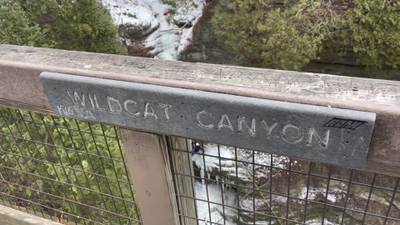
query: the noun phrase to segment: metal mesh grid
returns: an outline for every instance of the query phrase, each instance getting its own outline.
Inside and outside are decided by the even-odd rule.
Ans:
[[[179,213],[182,224],[186,225],[221,224],[219,225],[245,224],[262,225],[266,224],[291,225],[297,224],[316,225],[362,225],[366,224],[375,225],[381,224],[386,225],[400,224],[400,197],[399,178],[379,174],[347,169],[311,162],[296,160],[281,156],[215,144],[198,142],[201,147],[196,149],[195,141],[179,138],[178,144],[170,138],[169,143],[173,174],[177,192],[177,200],[180,204]]]
[[[109,126],[76,120],[44,115],[12,109],[0,108],[0,196],[1,204],[6,205],[66,224],[140,224],[138,213],[126,168],[124,157],[119,140],[117,127]]]

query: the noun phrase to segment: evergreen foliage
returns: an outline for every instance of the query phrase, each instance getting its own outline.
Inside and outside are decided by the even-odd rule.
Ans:
[[[48,206],[79,216],[106,224],[113,220],[109,214],[99,215],[99,211],[55,199],[44,198],[32,190],[48,193],[86,204],[105,207],[116,213],[120,213],[136,220],[137,216],[132,205],[127,208],[126,203],[110,198],[104,199],[104,195],[93,192],[84,192],[76,187],[83,186],[88,189],[112,195],[119,193],[121,198],[133,200],[130,187],[123,163],[116,163],[110,160],[104,161],[102,157],[108,157],[121,160],[118,140],[112,139],[106,140],[105,136],[115,135],[116,130],[111,127],[95,125],[64,118],[55,118],[22,112],[22,113],[0,108],[0,130],[3,134],[8,132],[12,138],[18,132],[21,136],[21,141],[16,142],[4,136],[0,142],[3,150],[0,165],[18,169],[18,171],[4,175],[8,181],[18,184],[23,184],[24,188],[9,185],[0,187],[1,191],[19,197],[31,200],[41,205],[29,205],[35,210],[42,211]],[[111,17],[98,0],[0,0],[0,43],[46,47],[107,53],[126,53],[119,40],[117,27],[113,25]],[[103,179],[99,181],[97,176],[87,176],[69,168],[75,168],[110,177],[110,181]],[[68,153],[61,147],[52,148],[48,146],[62,146],[66,148],[84,150],[88,152],[87,157],[83,157],[78,154]],[[22,118],[31,116],[31,120],[40,121],[52,126],[45,128],[34,124],[26,124]],[[55,127],[69,126],[88,131],[85,133],[70,133],[65,129]],[[22,149],[33,157],[24,161],[23,157],[15,154],[14,149]],[[31,180],[25,173],[35,174],[53,179]],[[96,139],[87,132],[104,133],[104,139]],[[63,217],[57,212],[46,212],[51,216]],[[118,180],[122,178],[126,180],[126,184],[121,186]],[[41,144],[34,144],[26,140],[31,140]],[[120,220],[120,224],[129,223]],[[88,223],[83,220],[78,222]],[[58,183],[54,180],[65,183]]]
[[[386,67],[398,69],[400,65],[400,1],[380,0],[356,0],[354,12],[351,13],[348,25],[350,32],[348,43],[353,47],[353,51],[357,54],[360,64],[364,65],[372,69],[380,69]]]
[[[64,49],[119,54],[127,53],[118,38],[118,29],[112,22],[111,16],[98,0],[81,0],[77,1],[71,0],[0,0],[0,22],[0,27],[7,27],[6,32],[0,32],[0,43],[4,43],[37,46],[47,46]],[[18,37],[17,39],[12,37]]]
[[[54,32],[57,40],[60,40],[59,45],[57,47],[65,49],[77,49],[94,52],[119,54],[117,53],[123,53],[123,49],[119,40],[118,39],[118,29],[112,22],[112,20],[106,9],[104,9],[100,3],[94,0],[78,0],[80,1],[70,2],[62,7],[65,8],[60,16],[55,22]]]
[[[354,5],[347,2],[320,0],[232,0],[221,0],[221,7],[218,7],[212,21],[216,35],[231,52],[239,55],[252,65],[282,69],[289,69],[300,70],[312,60],[318,60],[320,55],[330,55],[341,59],[347,53],[351,58],[355,55],[357,63],[370,69],[400,68],[400,2],[393,0],[355,0]]]
[[[318,1],[304,0],[299,1],[285,0],[278,1],[276,0],[236,0],[232,1],[228,0],[222,0],[223,8],[217,10],[213,22],[217,34],[227,47],[233,50],[236,54],[240,54],[245,58],[249,60],[252,65],[269,67],[283,69],[292,69],[299,70],[312,59],[316,58],[320,48],[321,43],[329,32],[330,24],[333,23],[334,17],[328,14],[324,14],[324,10],[325,6]]]
[[[49,216],[59,218],[60,222],[67,221],[74,221],[78,224],[96,224],[92,222],[88,223],[84,218],[103,224],[132,224],[126,220],[122,219],[84,205],[89,205],[105,209],[119,215],[124,215],[136,221],[137,215],[133,204],[122,201],[120,199],[134,200],[119,145],[117,138],[117,130],[112,127],[64,118],[57,118],[18,110],[0,109],[0,133],[2,134],[0,144],[0,162],[2,182],[0,186],[0,192],[21,198],[31,200],[34,204],[29,203],[10,198],[8,203],[18,205],[37,212],[44,212]],[[68,213],[64,215],[56,210],[47,210],[48,206]]]
[[[0,0],[0,43],[3,43],[19,45],[42,46],[51,46],[54,44],[47,39],[48,31],[46,28],[42,28],[39,24],[31,20],[28,14],[23,9],[19,3],[14,0]]]

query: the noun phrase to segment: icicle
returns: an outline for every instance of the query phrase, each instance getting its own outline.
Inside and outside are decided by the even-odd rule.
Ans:
[[[202,184],[205,184],[205,171],[206,170],[202,169],[200,171],[201,180]]]

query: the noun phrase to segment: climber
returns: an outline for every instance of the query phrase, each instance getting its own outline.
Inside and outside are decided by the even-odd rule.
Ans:
[[[200,142],[196,141],[192,141],[192,155],[199,153],[201,150],[204,155],[204,150],[203,146]]]

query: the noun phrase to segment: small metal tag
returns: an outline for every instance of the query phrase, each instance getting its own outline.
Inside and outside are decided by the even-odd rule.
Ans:
[[[41,73],[41,79],[50,103],[53,109],[58,115],[105,123],[157,133],[191,138],[228,145],[284,155],[347,167],[355,168],[363,166],[366,162],[375,121],[375,113],[284,102],[255,98],[154,85],[53,73]]]

